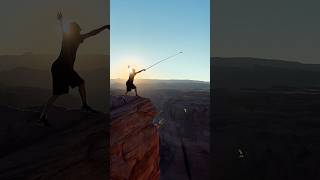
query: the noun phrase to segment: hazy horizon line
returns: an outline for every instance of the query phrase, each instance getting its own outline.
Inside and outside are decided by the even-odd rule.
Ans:
[[[16,56],[31,55],[59,55],[59,53],[40,53],[28,52],[24,52],[22,53],[0,53],[0,56]],[[97,55],[110,56],[110,54],[96,53],[77,53],[77,55]]]
[[[290,62],[304,64],[320,64],[320,61],[319,63],[303,62],[303,60],[290,60],[283,58],[274,58],[264,57],[260,57],[244,56],[211,56],[210,59],[213,58],[224,58],[228,59],[243,58],[253,59],[262,60],[266,60],[281,61]]]
[[[138,78],[135,80],[159,80],[174,81],[195,81],[207,83],[210,83],[210,79],[209,81],[202,80],[186,79],[164,79],[150,78],[146,78],[140,79],[142,78]],[[110,80],[126,80],[128,79],[120,78],[110,78]]]

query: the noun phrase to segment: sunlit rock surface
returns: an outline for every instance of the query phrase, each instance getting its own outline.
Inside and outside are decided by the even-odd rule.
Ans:
[[[111,180],[157,180],[160,176],[160,170],[159,163],[160,159],[159,152],[159,141],[158,128],[153,124],[153,120],[157,113],[155,108],[149,99],[139,97],[127,96],[113,96],[111,99],[111,131],[110,135],[111,169]]]

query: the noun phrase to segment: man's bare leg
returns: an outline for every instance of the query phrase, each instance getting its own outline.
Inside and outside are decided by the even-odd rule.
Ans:
[[[85,83],[82,83],[79,87],[79,92],[82,102],[82,110],[86,111],[87,112],[91,112],[96,113],[97,111],[91,108],[87,103],[86,92]]]
[[[45,116],[46,116],[48,111],[51,107],[54,102],[56,101],[59,96],[60,95],[52,95],[48,100],[44,107],[40,116],[40,120],[41,119]]]
[[[85,83],[82,83],[79,87],[79,93],[82,101],[82,105],[85,106],[89,106],[87,105],[86,92]]]
[[[136,96],[138,96],[137,92],[137,88],[135,88],[135,92]]]

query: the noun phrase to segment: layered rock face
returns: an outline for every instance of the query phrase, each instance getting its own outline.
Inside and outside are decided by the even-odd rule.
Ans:
[[[111,99],[111,114],[110,151],[111,180],[157,180],[160,176],[160,170],[159,163],[160,159],[159,154],[159,141],[158,128],[153,124],[153,120],[157,113],[156,109],[152,104],[150,100],[141,97],[119,96],[113,96]]]
[[[1,150],[0,157],[0,179],[25,180],[85,180],[108,179],[106,147],[106,114],[103,113],[93,114],[84,113],[79,110],[70,110],[56,107],[51,110],[48,116],[50,121],[54,127],[38,127],[35,122],[40,113],[34,112],[40,109],[34,108],[32,110],[22,110],[5,107],[0,107],[1,126],[0,127],[0,144]]]

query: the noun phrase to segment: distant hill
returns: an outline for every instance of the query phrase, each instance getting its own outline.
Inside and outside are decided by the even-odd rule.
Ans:
[[[51,90],[37,88],[18,86],[11,87],[11,86],[7,87],[7,86],[0,85],[0,106],[7,106],[20,108],[38,106],[42,106],[50,95],[51,95]],[[76,96],[69,94],[70,95],[65,95],[64,98],[60,98],[56,103],[56,104],[61,105],[65,107],[72,108],[79,108],[81,104],[80,98]]]
[[[26,53],[28,54],[18,55],[0,55],[0,71],[9,70],[19,67],[29,68],[49,71],[50,69],[51,64],[57,59],[58,55],[44,54],[38,54]],[[88,71],[99,68],[109,68],[109,56],[107,55],[78,55],[76,61],[75,68],[79,70],[83,70]]]
[[[263,59],[255,58],[225,58],[217,57],[215,58],[211,58],[211,79],[213,83],[214,88],[239,89],[244,88],[262,88],[283,87],[306,88],[320,88],[320,64],[305,64],[297,62],[293,62],[280,60]]]
[[[57,58],[52,55],[36,55],[28,53],[23,55],[6,55],[0,56],[0,86],[0,96],[1,104],[11,105],[20,107],[33,104],[36,105],[43,104],[51,93],[51,74],[50,69],[51,63]],[[109,65],[109,56],[103,55],[79,55],[75,67],[86,82],[89,103],[95,108],[103,111],[106,110],[107,104],[106,97],[107,99],[107,80]],[[64,104],[71,104],[69,106],[80,105],[78,91],[79,90],[75,89],[70,92],[75,96],[68,98],[61,98],[63,99],[67,99]]]
[[[141,91],[141,89],[148,89],[152,90],[155,89],[160,90],[164,89],[169,90],[167,89],[184,90],[188,91],[193,90],[199,90],[208,91],[210,87],[210,83],[209,82],[190,80],[168,80],[148,79],[135,79],[135,83]],[[127,86],[125,84],[126,80],[127,79],[111,79],[110,81],[110,85],[111,89],[123,89]]]

